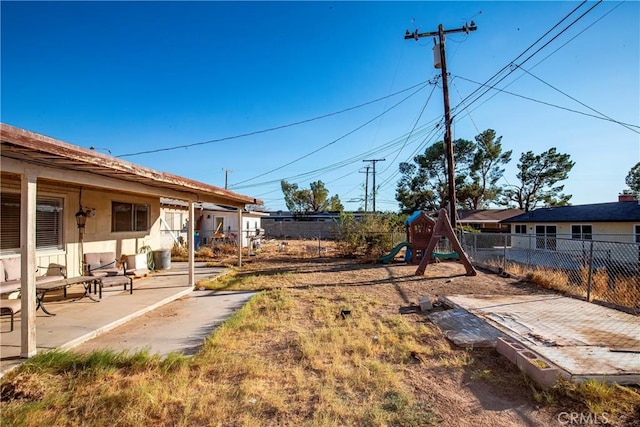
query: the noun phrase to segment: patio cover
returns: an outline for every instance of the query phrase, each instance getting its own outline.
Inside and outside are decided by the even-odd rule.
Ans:
[[[36,254],[35,231],[35,207],[38,178],[100,189],[120,190],[129,193],[172,198],[185,201],[189,204],[189,284],[195,283],[193,246],[194,203],[199,202],[217,203],[238,208],[238,223],[242,224],[242,210],[248,204],[262,204],[261,200],[229,191],[218,187],[148,168],[101,153],[54,139],[50,137],[5,124],[0,122],[0,169],[4,172],[19,175],[21,180],[21,224],[22,296],[22,357],[35,356],[35,286]],[[238,263],[241,264],[241,243],[239,239],[238,246]]]

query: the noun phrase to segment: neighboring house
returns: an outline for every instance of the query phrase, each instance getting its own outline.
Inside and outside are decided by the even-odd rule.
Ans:
[[[238,209],[211,203],[194,203],[195,213],[195,231],[197,236],[195,246],[210,244],[215,241],[236,241],[239,229],[242,236],[242,247],[248,247],[251,238],[260,234],[262,228],[261,219],[269,213],[241,210],[241,226],[238,228]],[[164,198],[160,199],[161,207],[161,233],[170,239],[171,245],[175,241],[183,242],[186,238],[188,225],[187,216],[187,203],[177,200]]]
[[[161,234],[160,198],[170,198],[183,201],[193,222],[196,200],[235,207],[238,216],[247,204],[261,204],[261,201],[217,187],[147,168],[101,153],[70,144],[39,134],[0,123],[0,179],[0,258],[20,258],[22,275],[21,294],[23,319],[26,313],[27,321],[21,323],[22,343],[21,356],[28,357],[35,355],[35,276],[46,271],[37,267],[58,264],[65,266],[69,277],[83,275],[83,254],[93,252],[113,252],[117,258],[136,253],[145,245],[155,250],[169,247],[166,237]],[[193,254],[190,250],[189,283],[194,283]],[[79,214],[87,219],[83,230],[78,227],[76,220]],[[193,248],[193,239],[189,239],[187,232],[188,246]],[[241,248],[238,247],[238,259],[241,264]]]
[[[510,233],[510,225],[505,223],[501,223],[501,221],[514,217],[523,213],[524,211],[520,209],[467,209],[458,211],[458,215],[457,224],[461,226],[468,226],[483,232],[499,232]]]
[[[583,240],[634,243],[640,243],[640,203],[631,196],[627,195],[620,195],[618,202],[544,208],[540,208],[502,221],[501,223],[510,225],[512,234],[511,244],[513,248],[536,249],[559,251],[579,251],[584,249]],[[638,255],[637,251],[626,251],[625,259],[629,261],[638,261]]]

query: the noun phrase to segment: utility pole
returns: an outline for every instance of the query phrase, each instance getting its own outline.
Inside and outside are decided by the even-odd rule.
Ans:
[[[387,159],[372,159],[368,160],[363,160],[363,162],[370,162],[372,163],[373,185],[372,195],[373,207],[373,213],[377,212],[376,211],[376,179],[376,163],[380,161],[384,161]]]
[[[467,33],[478,30],[475,24],[472,20],[470,25],[465,24],[463,27],[449,30],[444,30],[443,25],[439,23],[438,32],[431,32],[419,33],[416,29],[413,34],[407,30],[404,37],[406,39],[414,39],[417,41],[421,37],[438,36],[439,43],[436,43],[434,37],[434,64],[435,68],[441,68],[443,87],[444,113],[445,119],[445,149],[447,164],[449,210],[451,225],[455,231],[456,225],[456,200],[455,183],[454,164],[453,145],[451,131],[451,123],[448,88],[448,77],[446,65],[445,38],[445,34],[463,32]]]
[[[222,169],[225,173],[225,184],[224,188],[227,189],[228,187],[228,173],[233,171],[228,169],[223,168]]]
[[[365,174],[366,172],[365,189],[365,196],[364,201],[365,203],[364,208],[365,214],[368,210],[368,190],[369,172],[370,166],[366,166],[365,168],[366,170]],[[361,171],[360,171],[360,173],[364,173]]]

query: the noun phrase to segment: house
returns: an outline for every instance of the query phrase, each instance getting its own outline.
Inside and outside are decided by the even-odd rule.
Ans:
[[[523,213],[524,211],[520,209],[509,208],[505,209],[464,209],[458,210],[458,215],[457,224],[461,226],[466,226],[471,227],[482,232],[498,232],[509,233],[510,229],[510,225],[505,223],[501,223],[501,221],[514,217]]]
[[[231,241],[235,242],[240,230],[242,237],[242,247],[248,247],[252,237],[260,235],[262,231],[261,219],[269,214],[245,209],[241,211],[241,227],[238,226],[238,209],[212,203],[198,202],[194,204],[195,210],[195,229],[196,237],[195,246],[210,244],[216,241]],[[188,223],[187,218],[187,202],[165,198],[161,198],[161,213],[160,217],[161,225],[161,233],[170,237],[169,243],[186,241]]]
[[[559,251],[576,251],[583,250],[585,240],[598,241],[632,243],[640,243],[640,203],[631,195],[620,195],[618,202],[540,208],[502,221],[500,223],[510,225],[512,235],[511,242],[512,248],[537,249]],[[638,249],[634,251],[627,251],[623,258],[628,261],[638,262]]]
[[[112,252],[118,257],[138,253],[141,248],[161,249],[167,247],[167,238],[161,234],[160,198],[169,198],[182,201],[186,204],[190,230],[187,234],[188,247],[193,249],[193,228],[196,202],[214,203],[234,207],[240,224],[243,208],[249,204],[263,204],[259,200],[200,182],[155,170],[6,124],[0,124],[0,258],[19,258],[21,265],[21,332],[22,336],[21,357],[30,357],[36,354],[35,335],[35,279],[44,270],[37,267],[58,264],[65,266],[69,277],[81,276],[84,272],[83,254],[93,252]],[[189,284],[195,283],[193,250],[189,250]],[[238,250],[238,262],[242,263],[240,244]]]

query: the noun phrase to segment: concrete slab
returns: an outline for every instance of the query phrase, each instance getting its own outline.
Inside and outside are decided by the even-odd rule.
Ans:
[[[98,349],[109,349],[117,351],[135,351],[147,349],[152,353],[163,357],[172,352],[190,356],[196,354],[201,348],[206,338],[211,334],[214,329],[249,301],[257,292],[230,292],[194,291],[186,296],[165,305],[136,319],[134,328],[127,323],[82,344],[74,348],[75,351],[88,352]]]
[[[488,347],[495,346],[497,338],[504,336],[502,332],[465,310],[460,308],[435,312],[426,316],[439,327],[446,337],[457,345],[463,347],[471,346],[476,347]]]
[[[556,365],[566,377],[576,380],[591,378],[617,382],[623,384],[640,384],[640,317],[590,303],[566,297],[551,294],[544,295],[480,296],[458,295],[441,297],[441,301],[446,305],[465,310],[481,319]]]
[[[87,341],[95,338],[124,324],[132,331],[140,327],[140,317],[171,302],[192,294],[194,288],[188,284],[187,263],[173,263],[171,269],[157,272],[147,277],[134,280],[133,295],[119,287],[104,288],[102,301],[96,302],[86,298],[75,301],[71,298],[59,301],[46,302],[46,307],[57,316],[47,316],[40,309],[36,313],[36,343],[38,352],[57,348],[64,349],[73,348]],[[236,298],[222,296],[218,298],[204,298],[211,303],[208,308],[200,306],[197,299],[184,304],[184,317],[178,322],[167,318],[167,324],[176,323],[169,328],[179,330],[183,321],[185,325],[196,325],[200,318],[192,320],[189,315],[199,316],[208,310],[212,314],[207,321],[210,325],[222,316],[228,316],[233,309],[237,308],[245,296],[240,295]],[[0,377],[26,360],[20,357],[21,345],[21,321],[18,315],[14,331],[9,332],[9,317],[0,318]],[[196,282],[224,274],[229,270],[224,268],[206,267],[205,263],[196,263]],[[154,334],[136,338],[140,340],[135,347],[144,347],[163,336],[163,329],[159,326],[154,329]],[[190,339],[184,339],[180,344],[193,347],[193,343],[200,337],[189,331]],[[159,347],[158,352],[165,352],[164,347]]]

